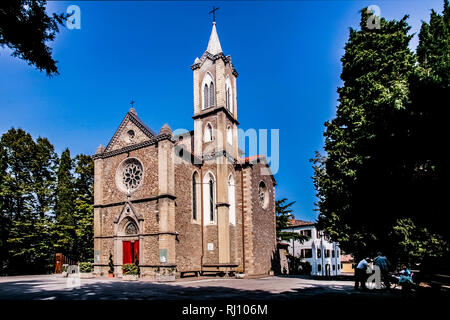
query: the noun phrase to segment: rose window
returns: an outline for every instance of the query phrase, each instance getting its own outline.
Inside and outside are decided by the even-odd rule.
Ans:
[[[139,185],[141,181],[142,177],[142,166],[138,163],[130,163],[125,166],[123,174],[123,183],[127,189],[132,190],[136,189]]]
[[[129,158],[122,162],[118,169],[116,176],[116,182],[118,187],[121,191],[125,193],[129,193],[134,191],[142,184],[143,176],[143,168],[141,163],[137,159],[133,158]]]

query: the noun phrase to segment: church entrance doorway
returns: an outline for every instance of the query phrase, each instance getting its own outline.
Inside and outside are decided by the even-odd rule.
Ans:
[[[128,264],[133,263],[138,264],[139,260],[139,240],[134,240],[136,241],[123,241],[123,264]]]

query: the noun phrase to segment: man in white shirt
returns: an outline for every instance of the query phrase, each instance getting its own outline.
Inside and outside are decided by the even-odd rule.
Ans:
[[[359,284],[361,284],[361,289],[366,290],[367,273],[366,271],[369,266],[370,258],[365,258],[360,261],[357,265],[355,269],[355,283],[354,287],[355,289],[359,289]]]

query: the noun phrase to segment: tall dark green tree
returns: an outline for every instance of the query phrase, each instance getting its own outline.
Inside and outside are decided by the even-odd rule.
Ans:
[[[73,259],[75,258],[77,245],[76,242],[76,222],[74,212],[75,207],[74,202],[75,198],[72,174],[73,165],[69,150],[67,147],[62,153],[58,163],[57,176],[56,196],[55,203],[55,250],[63,253]]]
[[[75,176],[74,187],[76,196],[75,201],[74,213],[76,224],[77,246],[77,259],[80,261],[90,261],[93,257],[93,191],[94,167],[92,158],[87,155],[81,154],[76,156],[75,161]]]
[[[2,238],[2,266],[10,273],[24,273],[45,272],[50,263],[51,250],[52,246],[50,237],[51,221],[49,214],[52,204],[51,190],[54,182],[53,167],[55,156],[52,146],[47,139],[39,138],[35,142],[30,135],[21,129],[11,129],[1,138],[2,172],[1,188],[2,218],[1,232]]]
[[[397,218],[405,213],[401,204],[397,202],[399,188],[404,180],[397,167],[401,166],[402,150],[398,137],[397,119],[401,117],[409,104],[409,85],[408,80],[413,71],[414,56],[408,47],[411,37],[408,33],[407,15],[399,21],[390,21],[380,18],[380,29],[371,29],[367,22],[370,15],[364,8],[361,12],[360,30],[351,29],[342,60],[343,69],[341,75],[344,85],[338,89],[339,103],[335,117],[332,121],[325,123],[325,155],[316,154],[314,161],[314,182],[318,193],[319,225],[334,241],[339,241],[344,251],[358,255],[371,253],[384,249],[388,251],[392,247],[387,236],[391,232]]]

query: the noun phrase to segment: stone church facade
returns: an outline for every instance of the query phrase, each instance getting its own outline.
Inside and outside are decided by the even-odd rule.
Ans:
[[[200,59],[196,58],[191,68],[193,72],[194,106],[194,130],[183,134],[175,135],[166,123],[157,134],[145,125],[132,107],[128,112],[106,148],[100,145],[94,156],[95,177],[94,186],[94,274],[107,275],[110,254],[114,263],[116,276],[122,276],[122,265],[126,263],[139,263],[141,278],[156,278],[163,275],[179,275],[189,272],[207,273],[239,272],[249,275],[268,275],[276,248],[275,201],[275,181],[263,156],[243,157],[238,145],[237,130],[238,126],[237,113],[236,80],[238,75],[230,57],[223,54],[214,22],[207,49]]]

